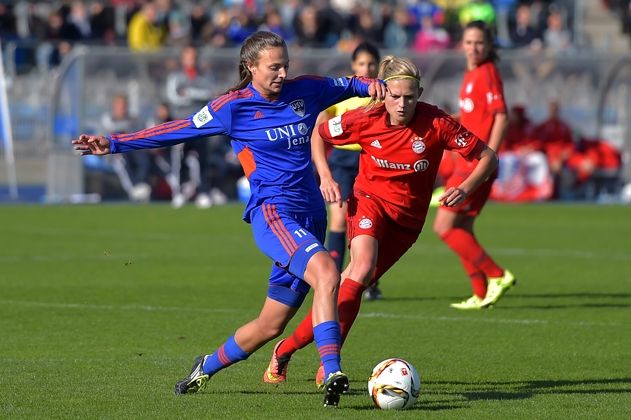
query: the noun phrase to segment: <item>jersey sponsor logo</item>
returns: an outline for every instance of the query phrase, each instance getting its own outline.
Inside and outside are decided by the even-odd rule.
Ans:
[[[426,170],[429,166],[429,161],[425,159],[419,160],[412,164],[408,163],[392,162],[386,159],[376,158],[375,156],[371,156],[374,162],[380,167],[386,169],[399,170],[421,172]]]
[[[195,114],[192,120],[196,128],[200,128],[201,127],[213,119],[213,118],[209,110],[207,105],[206,104],[200,111]]]
[[[305,116],[305,103],[303,99],[298,99],[300,100],[295,100],[290,103],[290,105],[295,114],[301,117]]]
[[[460,99],[459,104],[459,106],[464,112],[469,113],[473,111],[474,109],[474,104],[471,98],[463,98],[465,99]]]
[[[421,138],[415,138],[417,139],[413,139],[412,145],[412,149],[415,153],[420,154],[424,152],[426,148],[426,146],[424,142],[423,142]]]
[[[336,137],[342,134],[344,132],[343,131],[341,123],[341,115],[330,119],[328,122],[328,125],[329,131],[332,137]]]
[[[373,225],[373,221],[366,217],[362,217],[358,224],[360,229],[370,229]]]
[[[310,245],[305,249],[305,252],[308,253],[315,248],[318,247],[318,243],[314,243]]]
[[[286,140],[288,145],[287,149],[291,149],[293,146],[297,146],[310,143],[309,128],[305,123],[300,123],[298,124],[292,124],[265,130],[267,138],[270,142],[275,142],[279,140]]]
[[[414,171],[416,172],[420,172],[424,171],[428,168],[430,164],[428,160],[424,159],[420,160],[419,160],[414,163]]]
[[[381,149],[382,147],[380,142],[377,138],[370,143],[370,145],[376,148]]]
[[[457,137],[455,141],[458,147],[464,147],[468,145],[468,138],[471,137],[471,133],[467,131],[466,132],[460,133]]]

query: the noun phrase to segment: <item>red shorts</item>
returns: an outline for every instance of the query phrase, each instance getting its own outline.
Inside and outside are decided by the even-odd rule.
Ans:
[[[460,204],[452,207],[441,206],[441,209],[453,212],[462,213],[474,217],[480,214],[490,195],[493,183],[497,175],[495,174],[482,184]],[[456,188],[468,177],[463,174],[456,172],[447,179],[445,186],[446,190],[452,187]]]
[[[420,234],[420,230],[414,230],[403,227],[390,218],[381,204],[379,199],[354,191],[348,201],[347,228],[349,248],[353,238],[360,235],[368,235],[374,237],[378,242],[378,253],[375,272],[371,284],[375,282],[396,263],[415,242]]]

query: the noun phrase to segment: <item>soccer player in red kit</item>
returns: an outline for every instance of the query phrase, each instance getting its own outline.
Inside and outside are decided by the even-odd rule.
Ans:
[[[476,163],[470,175],[459,184],[448,189],[440,198],[443,205],[448,207],[457,205],[489,177],[498,165],[495,152],[446,113],[432,105],[418,101],[422,92],[419,69],[409,59],[387,56],[380,64],[379,78],[386,81],[388,89],[384,103],[349,111],[320,125],[317,131],[325,141],[338,145],[357,143],[361,146],[359,173],[348,203],[347,226],[351,259],[343,273],[338,299],[338,310],[343,342],[359,311],[363,289],[378,280],[415,242],[421,232],[427,213],[439,165],[444,150],[451,150]],[[310,313],[291,336],[276,344],[270,364],[264,374],[264,382],[280,383],[286,380],[286,370],[292,353],[313,341],[313,328]],[[324,382],[321,368],[315,378],[318,386]]]
[[[467,66],[459,95],[460,123],[470,130],[493,150],[498,151],[505,135],[507,124],[506,105],[504,101],[502,80],[494,63],[498,57],[494,49],[491,31],[483,21],[474,21],[465,26],[462,43]],[[473,229],[475,218],[479,215],[489,196],[493,182],[496,177],[496,172],[472,194],[455,206],[440,206],[437,212],[433,228],[436,233],[459,257],[464,268],[471,280],[474,295],[461,302],[450,304],[456,309],[479,309],[491,306],[497,302],[508,288],[515,284],[515,278],[511,272],[500,267],[488,254],[476,239]],[[448,189],[460,185],[475,169],[475,164],[456,156],[455,169],[444,185]]]

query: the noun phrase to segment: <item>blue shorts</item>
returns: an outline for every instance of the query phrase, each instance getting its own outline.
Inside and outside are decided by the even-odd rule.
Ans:
[[[268,297],[292,307],[299,308],[310,288],[304,280],[304,273],[310,258],[320,251],[326,251],[322,244],[326,233],[326,213],[322,212],[317,214],[288,212],[278,209],[276,205],[263,203],[262,205],[253,209],[251,213],[251,222],[255,241],[258,247],[269,257],[274,261],[269,280]]]

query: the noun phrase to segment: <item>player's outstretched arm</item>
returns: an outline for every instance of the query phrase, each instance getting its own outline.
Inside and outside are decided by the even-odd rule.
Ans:
[[[107,137],[101,136],[81,134],[78,139],[72,140],[74,150],[78,151],[82,155],[106,155],[111,153],[110,141]]]

